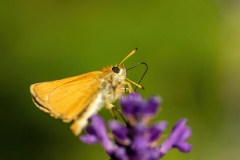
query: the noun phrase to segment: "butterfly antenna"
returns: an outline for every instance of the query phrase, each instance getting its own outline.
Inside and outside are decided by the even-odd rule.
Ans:
[[[127,59],[134,54],[137,50],[137,48],[136,48],[128,54],[119,64],[118,66],[119,66]]]
[[[127,69],[127,71],[131,70],[132,69],[142,64],[145,65],[146,67],[145,71],[142,76],[139,82],[137,83],[137,85],[135,83],[136,87],[134,91],[136,91],[137,90],[137,88],[142,88],[138,86],[138,85],[140,85],[140,83],[147,72],[148,70],[148,65],[145,62],[140,62],[140,63],[138,63],[135,65]],[[132,83],[132,82],[131,82]],[[134,83],[133,83],[134,84]],[[143,88],[143,87],[142,87]]]

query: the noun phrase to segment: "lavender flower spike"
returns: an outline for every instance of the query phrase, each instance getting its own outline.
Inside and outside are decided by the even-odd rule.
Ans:
[[[170,150],[174,148],[178,148],[182,152],[190,152],[192,146],[185,141],[191,136],[191,132],[190,128],[186,125],[187,119],[182,119],[174,126],[170,135],[162,144],[159,144],[158,141],[161,137],[161,135],[167,127],[167,122],[158,122],[149,127],[149,122],[156,114],[159,109],[159,105],[162,100],[158,97],[153,97],[146,101],[137,93],[133,93],[126,96],[121,99],[121,105],[124,116],[127,121],[125,125],[115,120],[111,120],[109,123],[109,127],[112,132],[112,141],[108,136],[104,122],[99,116],[95,115],[90,118],[92,124],[86,128],[88,134],[79,138],[86,143],[91,144],[99,142],[105,149],[109,156],[111,160],[156,160],[160,159]]]

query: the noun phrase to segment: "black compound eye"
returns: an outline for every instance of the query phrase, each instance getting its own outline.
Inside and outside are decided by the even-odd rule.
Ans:
[[[121,70],[117,67],[113,67],[112,70],[114,73],[119,73],[120,71]]]

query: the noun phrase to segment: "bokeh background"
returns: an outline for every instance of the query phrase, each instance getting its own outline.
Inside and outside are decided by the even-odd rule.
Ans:
[[[120,1],[116,0],[92,1],[71,0],[65,1],[43,0],[39,1],[25,0],[21,1],[13,0],[1,0],[0,5],[0,123],[0,159],[4,160],[21,159],[48,160],[53,159],[64,160],[68,159],[75,160],[95,159],[102,160],[107,160],[108,157],[100,145],[90,146],[79,141],[78,137],[73,136],[69,129],[69,125],[53,118],[41,111],[32,103],[29,90],[29,86],[33,83],[59,79],[101,69],[109,65],[118,63],[135,47],[139,48],[138,52],[126,61],[125,65],[129,67],[144,60],[149,66],[149,70],[141,83],[147,90],[137,90],[141,95],[146,98],[152,95],[160,95],[163,100],[161,113],[157,116],[155,120],[167,120],[169,124],[168,134],[176,121],[183,117],[189,118],[188,125],[193,129],[193,135],[189,141],[194,147],[191,153],[183,154],[176,150],[169,152],[163,159],[168,160],[194,160],[198,159],[209,160],[239,159],[240,143],[240,38],[240,2],[236,0],[173,0],[169,1],[159,0]],[[128,72],[128,78],[138,82],[144,71],[144,66],[140,66]],[[100,114],[107,120],[112,118],[109,111],[103,108]]]

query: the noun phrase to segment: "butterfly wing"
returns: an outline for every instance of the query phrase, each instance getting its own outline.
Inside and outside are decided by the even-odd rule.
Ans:
[[[99,71],[94,71],[96,72],[92,72],[77,76],[54,81],[39,83],[31,85],[30,89],[34,103],[42,110],[49,113],[54,117],[63,119],[65,122],[69,122],[77,118],[77,116],[83,112],[86,107],[97,97],[98,90],[101,85],[101,77],[103,76],[103,72]]]

